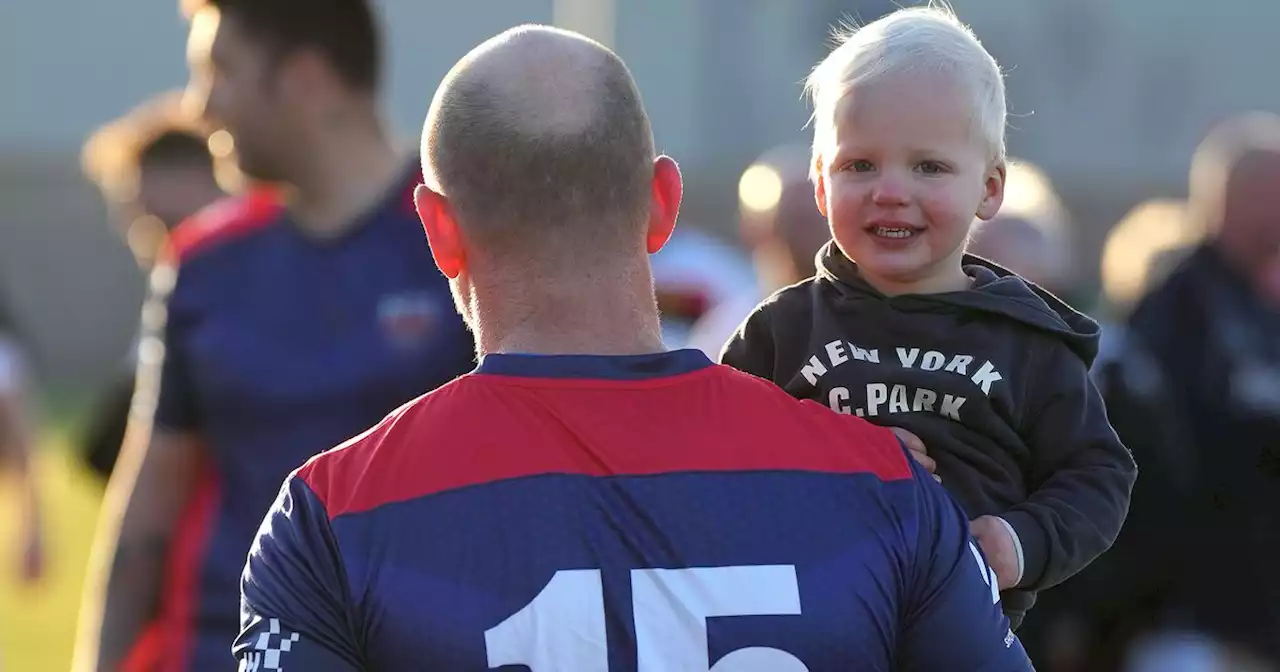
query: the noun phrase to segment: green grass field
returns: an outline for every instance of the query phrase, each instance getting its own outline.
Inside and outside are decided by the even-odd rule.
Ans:
[[[37,472],[43,487],[48,558],[47,574],[37,585],[23,586],[16,581],[17,541],[12,488],[6,482],[0,490],[0,657],[0,666],[7,672],[63,672],[69,669],[80,595],[100,499],[100,488],[80,465],[62,441],[55,437],[45,442],[37,457]]]

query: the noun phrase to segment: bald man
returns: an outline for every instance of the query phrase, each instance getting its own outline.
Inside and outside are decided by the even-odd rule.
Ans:
[[[519,27],[481,44],[449,72],[430,107],[423,140],[424,185],[415,198],[437,265],[450,279],[459,310],[474,331],[482,363],[476,371],[403,407],[365,434],[308,462],[288,478],[249,555],[242,583],[242,633],[233,647],[243,670],[354,671],[529,669],[555,671],[1020,670],[1031,669],[996,600],[995,579],[967,533],[966,519],[941,488],[909,457],[891,432],[792,398],[766,382],[714,365],[697,350],[664,352],[648,256],[663,247],[674,227],[683,189],[675,162],[655,155],[650,125],[631,76],[616,54],[579,35],[545,27]]]
[[[826,220],[817,209],[808,175],[811,156],[811,149],[805,144],[787,144],[772,148],[761,155],[744,172],[739,184],[740,236],[751,253],[760,286],[743,287],[738,294],[714,307],[695,322],[690,331],[687,346],[704,351],[711,358],[718,358],[724,345],[754,308],[772,292],[813,276],[815,272],[815,254],[830,237]]]

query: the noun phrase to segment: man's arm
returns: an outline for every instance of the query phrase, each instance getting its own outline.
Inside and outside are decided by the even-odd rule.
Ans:
[[[169,547],[199,474],[203,453],[183,349],[181,307],[171,305],[172,284],[157,283],[153,274],[152,295],[145,308],[136,389],[119,461],[108,483],[81,609],[77,647],[73,668],[77,672],[115,672],[134,649],[146,627],[156,615]]]
[[[79,672],[117,671],[156,615],[170,544],[177,530],[177,523],[194,486],[202,456],[195,435],[157,429],[148,440],[146,423],[131,421],[117,467],[109,482],[97,533],[89,579],[82,604],[75,670]]]
[[[355,638],[347,606],[349,602],[340,552],[323,503],[296,472],[287,479],[273,507],[268,512],[249,553],[241,582],[241,631],[231,650],[244,670],[270,669],[305,670],[316,672],[355,672],[362,669],[360,647]]]
[[[1022,432],[1032,453],[1031,494],[1027,500],[999,516],[1013,529],[1021,552],[1023,574],[1015,585],[1038,590],[1058,584],[1080,571],[1113,544],[1124,522],[1137,472],[1134,460],[1109,423],[1103,401],[1083,361],[1063,349],[1054,351],[1054,356],[1037,376],[1045,390],[1025,411],[1028,422]]]
[[[134,389],[136,369],[120,375],[96,402],[85,425],[85,429],[80,440],[82,447],[81,453],[87,466],[105,482],[109,479],[123,444],[124,436],[127,426]]]
[[[909,569],[904,623],[900,633],[895,669],[905,672],[939,672],[957,670],[980,672],[1026,672],[1034,669],[1001,608],[996,580],[977,544],[968,533],[968,522],[964,514],[940,485],[933,481],[921,466],[910,461],[917,493],[915,510],[910,515],[918,524],[912,565]]]

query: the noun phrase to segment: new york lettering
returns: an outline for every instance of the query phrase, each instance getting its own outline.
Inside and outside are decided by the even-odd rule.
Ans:
[[[826,402],[834,411],[866,417],[911,412],[932,412],[960,422],[960,410],[966,402],[967,397],[939,392],[929,388],[877,382],[865,385],[862,405],[855,402],[849,388],[841,386],[831,388]],[[965,377],[985,395],[989,395],[993,385],[1004,378],[988,359],[976,364],[976,358],[967,354],[951,354],[911,347],[894,347],[892,356],[901,368]],[[827,344],[801,368],[801,375],[813,386],[831,370],[849,361],[859,361],[874,364],[882,364],[880,349],[867,349],[842,340],[835,340]]]

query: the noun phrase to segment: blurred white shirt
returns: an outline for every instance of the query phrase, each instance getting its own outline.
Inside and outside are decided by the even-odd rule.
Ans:
[[[761,291],[740,292],[719,304],[709,311],[690,328],[686,346],[701,350],[714,361],[718,361],[720,353],[724,345],[737,331],[740,326],[756,307],[766,298]]]
[[[662,322],[664,342],[671,349],[690,347],[690,331],[702,317],[716,311],[722,304],[743,294],[758,295],[759,291],[755,273],[749,257],[745,253],[709,234],[690,226],[678,227],[666,246],[651,258],[655,285],[659,294],[684,294],[695,298],[707,307],[703,314],[691,319],[680,316],[663,315]]]

